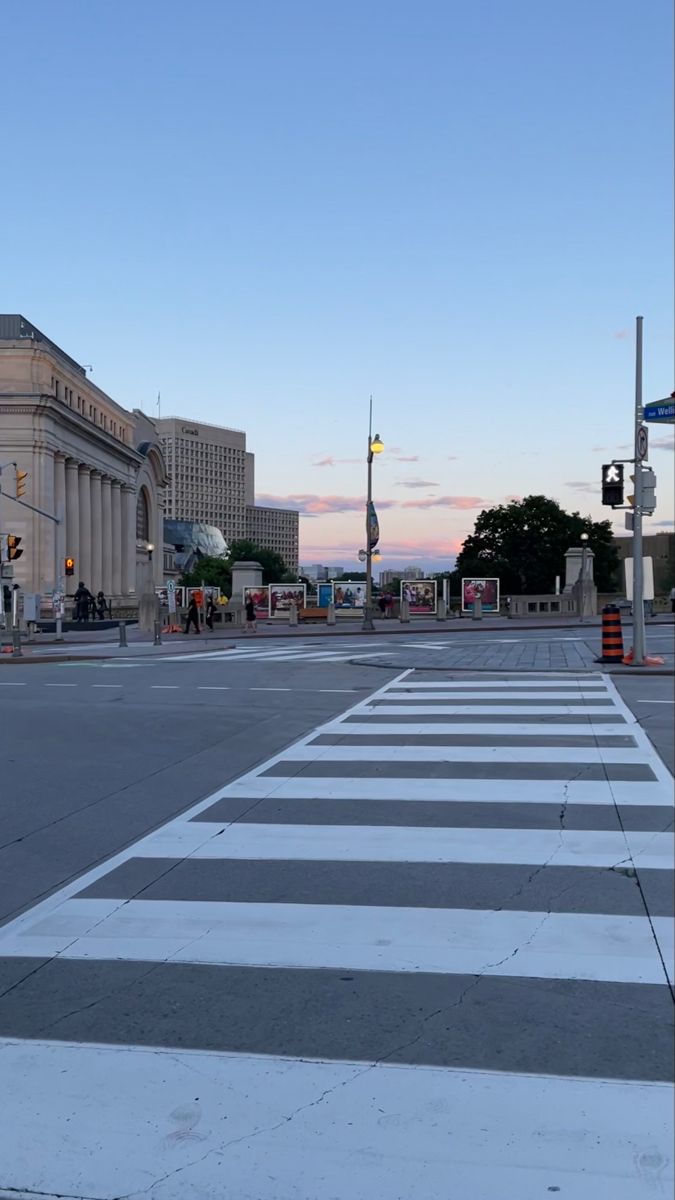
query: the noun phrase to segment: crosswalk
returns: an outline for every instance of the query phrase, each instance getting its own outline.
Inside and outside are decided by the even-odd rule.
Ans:
[[[175,655],[163,655],[157,662],[183,663],[193,661],[236,664],[252,662],[309,663],[329,663],[348,662],[356,657],[360,659],[374,659],[386,657],[387,653],[380,642],[365,642],[361,639],[346,640],[341,636],[337,642],[335,638],[321,643],[314,639],[307,643],[278,644],[274,645],[257,644],[239,645],[233,648],[217,651],[188,652]]]
[[[0,966],[12,986],[0,1006],[1,1090],[6,1148],[0,1162],[0,1192],[157,1200],[495,1200],[538,1200],[556,1191],[572,1200],[643,1200],[672,1191],[672,1110],[673,780],[608,678],[599,674],[463,678],[409,671],[0,930]]]

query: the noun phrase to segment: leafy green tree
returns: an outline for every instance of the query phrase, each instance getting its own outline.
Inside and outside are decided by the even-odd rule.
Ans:
[[[250,539],[241,539],[231,543],[229,547],[229,566],[238,561],[257,561],[263,569],[263,584],[282,582],[293,582],[297,579],[288,569],[282,557],[276,552],[259,547]]]
[[[204,556],[198,560],[191,570],[183,572],[180,579],[180,583],[186,586],[198,587],[203,583],[209,586],[216,586],[221,588],[221,592],[229,597],[231,593],[231,567],[229,559],[218,557]]]
[[[599,591],[613,591],[618,565],[618,555],[613,541],[610,521],[595,522],[577,512],[567,513],[556,501],[540,495],[534,495],[481,512],[476,521],[474,533],[467,538],[457,559],[456,572],[458,576],[496,576],[500,579],[502,593],[544,594],[553,592],[556,575],[565,576],[565,553],[570,547],[579,545],[581,532],[588,532],[588,547],[593,550],[595,581]]]

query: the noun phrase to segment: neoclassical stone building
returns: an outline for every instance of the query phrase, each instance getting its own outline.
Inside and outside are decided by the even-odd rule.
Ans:
[[[14,579],[24,590],[45,594],[61,584],[71,596],[81,579],[95,594],[100,588],[114,601],[134,605],[143,592],[162,582],[164,495],[167,478],[160,442],[153,422],[138,410],[127,411],[93,383],[86,370],[21,315],[0,315],[0,452],[2,496],[0,500],[0,533],[20,535],[23,554],[15,563]],[[14,462],[27,473],[24,499],[37,508],[61,518],[59,524],[10,500],[15,493],[15,468],[3,465]],[[66,556],[75,559],[74,575],[67,579],[63,574]]]

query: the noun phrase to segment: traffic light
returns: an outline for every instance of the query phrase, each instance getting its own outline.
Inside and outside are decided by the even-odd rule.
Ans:
[[[624,465],[613,463],[602,465],[602,505],[615,507],[622,505],[624,497]]]
[[[642,474],[642,512],[650,516],[655,510],[656,506],[656,496],[655,492],[656,486],[656,477],[654,471],[650,468],[646,468]]]
[[[74,558],[70,557],[66,557],[64,565],[65,569],[65,576],[73,576],[75,568],[75,562]]]
[[[27,471],[21,470],[15,467],[16,489],[15,495],[17,499],[24,495],[26,491],[26,485]]]
[[[656,476],[654,471],[650,468],[644,468],[642,471],[642,495],[641,510],[644,515],[652,515],[656,508]],[[626,498],[627,503],[633,508],[635,504],[635,498],[634,494],[630,494]],[[631,475],[630,479],[633,484],[635,481],[635,475]]]
[[[23,549],[18,547],[20,547],[21,537],[13,534],[8,534],[7,539],[7,553],[8,561],[14,561],[19,558],[20,558],[23,553]]]

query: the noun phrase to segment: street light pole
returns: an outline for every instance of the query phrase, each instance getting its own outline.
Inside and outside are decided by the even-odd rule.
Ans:
[[[642,507],[643,501],[643,485],[642,464],[638,446],[638,438],[643,416],[642,395],[643,321],[643,316],[637,316],[636,321],[635,399],[635,466],[634,489],[633,548],[633,664],[638,666],[645,665],[645,634],[643,552]]]
[[[369,421],[367,463],[367,489],[366,522],[366,592],[364,608],[364,615],[362,627],[364,631],[374,631],[374,626],[372,612],[372,575],[373,547],[371,521],[372,493],[372,465],[374,454],[380,454],[384,447],[377,433],[373,439],[372,432],[372,394],[369,403]]]

